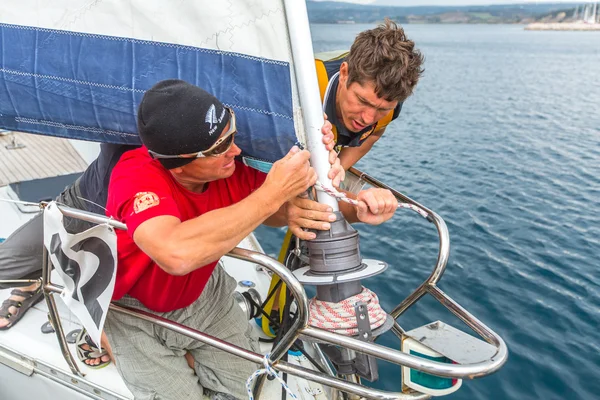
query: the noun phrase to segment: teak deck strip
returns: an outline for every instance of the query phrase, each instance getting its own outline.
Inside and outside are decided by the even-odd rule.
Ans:
[[[67,139],[16,132],[12,132],[5,135],[0,135],[0,187],[16,182],[57,176],[80,172],[86,169],[87,164]],[[13,141],[26,147],[10,150],[6,147],[12,145]]]

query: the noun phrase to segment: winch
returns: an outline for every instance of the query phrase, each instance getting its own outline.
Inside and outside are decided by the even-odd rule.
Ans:
[[[335,211],[336,220],[331,223],[331,229],[327,231],[316,231],[316,238],[305,243],[305,251],[296,247],[296,254],[309,264],[294,271],[294,275],[303,284],[316,286],[316,297],[310,301],[310,310],[309,325],[349,336],[354,336],[365,341],[372,341],[393,326],[393,318],[382,309],[375,294],[362,286],[361,280],[378,274],[386,270],[387,264],[381,261],[362,259],[360,252],[358,232],[347,222],[340,212]],[[370,381],[378,379],[378,370],[375,358],[330,344],[322,344],[322,349],[334,364],[339,374],[348,375],[356,374]]]

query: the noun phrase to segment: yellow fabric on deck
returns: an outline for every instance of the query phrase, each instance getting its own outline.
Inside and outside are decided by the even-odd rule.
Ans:
[[[327,88],[329,81],[329,79],[326,68],[323,61],[318,59],[315,59],[316,68],[319,87],[321,100],[321,104],[323,104]],[[332,125],[332,130],[334,137],[334,141],[338,142],[337,141],[337,128]]]

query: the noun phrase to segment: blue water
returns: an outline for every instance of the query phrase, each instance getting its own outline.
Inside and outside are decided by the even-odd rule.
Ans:
[[[511,354],[503,369],[492,376],[464,383],[462,389],[448,399],[597,399],[600,393],[600,32],[529,32],[518,26],[468,25],[406,25],[406,31],[426,56],[426,71],[413,96],[406,102],[399,120],[393,123],[375,148],[357,166],[439,213],[447,222],[451,239],[451,257],[440,287],[504,338]],[[433,226],[411,211],[400,211],[390,222],[378,227],[356,225],[361,233],[361,250],[364,257],[386,260],[391,266],[384,274],[364,281],[365,285],[378,293],[386,310],[394,307],[429,275],[437,257],[437,237]],[[312,25],[315,52],[345,48],[366,25]],[[398,321],[408,329],[439,319],[464,327],[432,299],[427,297]],[[398,390],[400,368],[381,362],[381,378],[376,387]],[[263,229],[259,232],[267,251],[276,254],[279,230]],[[397,348],[397,340],[387,334],[380,342]]]

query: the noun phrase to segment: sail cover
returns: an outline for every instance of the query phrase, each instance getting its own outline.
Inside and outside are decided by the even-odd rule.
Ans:
[[[225,1],[159,0],[1,0],[0,5],[0,128],[61,137],[103,142],[130,144],[140,143],[136,128],[137,108],[144,92],[161,79],[182,79],[199,86],[210,92],[235,111],[239,121],[236,142],[246,155],[270,161],[278,160],[297,142],[305,143],[301,134],[300,121],[294,123],[294,114],[298,112],[297,92],[291,64],[291,54],[282,0],[229,0]]]

